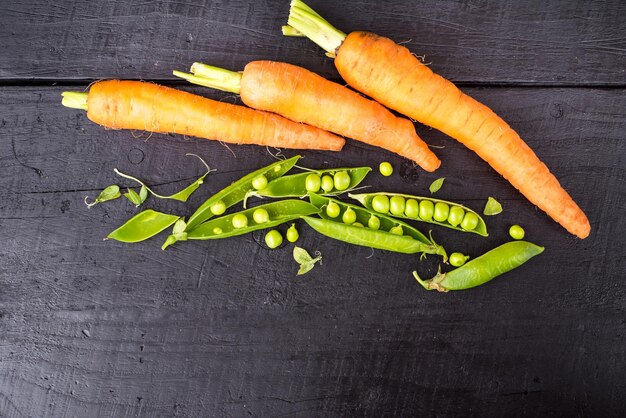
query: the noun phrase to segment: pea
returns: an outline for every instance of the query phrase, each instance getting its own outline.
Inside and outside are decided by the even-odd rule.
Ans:
[[[321,180],[319,175],[312,173],[307,176],[305,182],[305,187],[307,191],[312,192],[317,192],[320,190],[321,184]]]
[[[334,175],[334,187],[338,190],[342,191],[347,189],[350,185],[351,179],[349,174],[345,171],[340,171]]]
[[[268,180],[266,176],[262,174],[253,179],[252,181],[252,185],[255,190],[260,190],[264,189],[267,185],[268,184]]]
[[[475,229],[478,224],[478,218],[476,214],[469,212],[467,212],[464,217],[461,223],[461,227],[465,230],[466,230],[470,231]]]
[[[235,215],[234,215],[232,219],[232,223],[233,227],[237,229],[244,228],[248,226],[248,219],[245,214],[240,213]]]
[[[383,213],[388,213],[389,211],[389,205],[390,207],[389,199],[387,196],[383,195],[376,195],[372,200],[372,207],[376,212]]]
[[[434,205],[432,201],[426,200],[422,200],[419,204],[419,217],[424,220],[428,220],[432,219],[433,214],[434,210]]]
[[[380,219],[377,217],[373,215],[371,215],[368,221],[368,228],[375,230],[378,230],[380,227]]]
[[[445,222],[448,218],[449,212],[449,208],[448,204],[441,202],[437,202],[435,205],[433,219],[439,222]]]
[[[391,214],[398,216],[400,216],[404,214],[405,208],[405,199],[401,196],[392,196],[390,200],[390,210]]]
[[[351,226],[357,227],[361,227],[361,228],[365,226],[362,223],[358,222],[354,222]]]
[[[386,177],[391,176],[391,175],[393,172],[393,166],[388,162],[381,162],[379,166],[379,170],[382,175]]]
[[[264,223],[269,221],[269,216],[268,211],[262,208],[257,208],[253,213],[253,218],[255,222],[255,223],[259,224]]]
[[[469,256],[465,256],[464,254],[457,252],[453,252],[449,257],[449,261],[452,266],[459,267],[463,265],[469,258]]]
[[[336,218],[340,213],[340,208],[338,204],[334,202],[330,201],[332,202],[329,202],[326,208],[326,214],[331,218]]]
[[[413,199],[408,199],[406,200],[405,209],[405,216],[409,218],[418,218],[419,212],[419,204],[417,200]]]
[[[388,231],[392,234],[397,235],[403,235],[403,230],[401,225],[398,225],[393,227]]]
[[[521,226],[517,225],[512,225],[509,230],[509,233],[512,238],[516,240],[520,240],[524,238],[525,234],[524,230]]]
[[[321,177],[321,188],[327,193],[333,190],[334,186],[333,176],[325,175]]]
[[[356,220],[356,212],[351,208],[347,208],[345,212],[344,212],[342,216],[342,220],[344,223],[349,225],[354,223]]]
[[[292,224],[288,229],[286,233],[287,240],[292,243],[297,241],[299,237],[299,234],[296,228],[295,229],[295,224]]]
[[[223,233],[223,232],[222,228],[218,227],[214,227],[216,228],[213,228],[213,234],[218,235]]]
[[[447,221],[450,225],[455,226],[459,225],[463,219],[464,217],[464,213],[465,213],[464,209],[458,206],[454,206],[450,209]]]
[[[221,200],[219,200],[219,201],[213,204],[210,209],[212,214],[216,215],[220,215],[224,213],[226,211],[226,207],[225,203]]]
[[[276,248],[282,244],[283,240],[283,238],[281,234],[278,230],[271,230],[265,234],[265,242],[268,247],[272,249]]]

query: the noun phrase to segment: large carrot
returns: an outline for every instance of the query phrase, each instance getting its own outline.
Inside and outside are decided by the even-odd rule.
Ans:
[[[284,148],[314,149],[338,151],[344,146],[344,139],[318,128],[294,122],[278,115],[245,107],[216,101],[181,91],[147,82],[111,80],[97,82],[91,86],[88,93],[64,92],[63,104],[69,107],[85,109],[90,120],[108,128],[117,129],[131,129],[162,133],[174,133],[239,144],[253,144]]]
[[[501,174],[527,198],[573,234],[581,238],[587,237],[590,232],[590,225],[586,216],[549,170],[513,129],[489,108],[461,92],[453,83],[435,74],[408,50],[389,39],[367,32],[354,32],[347,35],[333,27],[318,14],[300,0],[292,0],[288,27],[284,28],[285,34],[306,36],[327,51],[327,55],[335,58],[335,66],[349,85],[397,111],[447,134],[464,144],[475,152]]]
[[[309,124],[362,142],[389,150],[414,161],[427,171],[433,171],[439,167],[440,161],[416,133],[413,123],[406,119],[398,117],[377,102],[366,98],[342,85],[330,81],[304,68],[282,62],[266,61],[255,61],[247,64],[243,72],[235,72],[195,62],[191,68],[192,74],[174,71],[175,75],[184,78],[193,83],[240,94],[243,102],[252,108],[273,112],[295,121]]]

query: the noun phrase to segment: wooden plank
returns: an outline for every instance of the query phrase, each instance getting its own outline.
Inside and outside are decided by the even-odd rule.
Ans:
[[[522,223],[529,239],[547,247],[545,253],[514,272],[474,291],[448,294],[425,293],[411,278],[415,267],[425,276],[435,273],[438,259],[430,257],[421,264],[419,258],[350,246],[318,236],[300,224],[302,247],[323,252],[324,264],[298,278],[289,245],[272,252],[262,247],[262,233],[218,242],[188,242],[161,252],[159,239],[130,246],[100,239],[137,211],[122,199],[88,209],[81,200],[114,182],[130,186],[113,175],[114,166],[169,191],[183,186],[203,170],[183,154],[196,152],[217,169],[187,205],[150,200],[147,206],[185,215],[210,195],[247,172],[273,160],[264,148],[232,145],[235,156],[217,142],[156,135],[147,140],[123,131],[106,131],[88,121],[83,114],[58,105],[62,87],[2,87],[0,93],[0,233],[0,403],[2,416],[218,416],[273,415],[438,416],[473,414],[481,416],[540,415],[586,415],[621,416],[624,411],[624,285],[626,230],[626,172],[626,97],[624,89],[470,88],[468,93],[494,108],[522,134],[587,212],[593,228],[590,238],[578,241],[536,209],[469,151],[442,135],[420,126],[419,133],[436,148],[445,165],[430,175],[387,153],[350,142],[342,154],[305,152],[304,166],[375,165],[384,159],[393,162],[398,174],[386,179],[374,173],[366,180],[373,190],[424,193],[432,180],[443,175],[448,180],[437,196],[460,201],[480,210],[489,194],[504,202],[504,214],[488,219],[489,239],[435,228],[434,237],[451,251],[458,250],[475,256],[507,240],[508,225]],[[232,96],[210,93],[214,97],[232,101]]]
[[[171,69],[183,69],[198,59],[231,69],[241,69],[249,61],[259,59],[281,60],[304,66],[327,77],[339,79],[331,61],[323,56],[318,48],[307,40],[281,37],[280,30],[288,14],[288,1],[174,1],[144,2],[104,0],[95,2],[36,0],[28,2],[11,2],[0,5],[0,42],[3,46],[3,64],[0,69],[0,80],[6,83],[24,80],[87,80],[105,78],[172,79]],[[611,85],[625,86],[626,82],[626,3],[620,0],[598,1],[507,1],[433,0],[418,2],[404,0],[393,2],[358,2],[310,1],[312,5],[343,31],[369,30],[402,42],[418,55],[424,55],[434,70],[456,82],[496,84]]]

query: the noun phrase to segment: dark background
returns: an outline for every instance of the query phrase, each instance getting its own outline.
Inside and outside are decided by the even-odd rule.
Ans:
[[[318,168],[392,162],[397,171],[390,179],[373,172],[365,181],[375,189],[426,195],[432,179],[447,177],[437,197],[458,201],[480,211],[489,195],[505,205],[502,215],[487,218],[489,238],[437,228],[432,233],[447,249],[476,256],[508,240],[508,225],[523,224],[529,240],[547,247],[544,253],[519,269],[473,291],[444,294],[423,291],[410,275],[415,267],[426,277],[435,273],[438,261],[356,247],[322,237],[300,223],[300,246],[324,254],[324,264],[298,278],[290,244],[272,252],[262,246],[262,233],[222,241],[180,243],[162,253],[160,238],[133,245],[101,240],[137,211],[125,198],[88,209],[82,201],[110,184],[134,185],[112,173],[114,167],[144,179],[162,193],[177,191],[203,172],[201,165],[183,154],[196,152],[217,169],[186,204],[149,199],[144,207],[188,215],[207,197],[250,171],[275,161],[263,147],[225,146],[207,140],[106,130],[88,121],[83,112],[60,106],[60,92],[85,89],[92,80],[107,78],[154,80],[221,100],[237,101],[232,95],[189,86],[173,79],[171,69],[187,69],[194,59],[236,70],[255,58],[281,60],[304,66],[331,79],[340,81],[332,62],[309,40],[284,38],[279,32],[288,15],[288,1],[55,1],[0,2],[0,413],[2,417],[173,416],[592,416],[615,417],[626,415],[625,319],[626,175],[626,4],[622,1],[365,1],[347,2],[311,1],[311,5],[343,31],[367,29],[403,42],[438,72],[499,113],[521,134],[589,216],[593,232],[585,241],[572,236],[528,202],[485,163],[451,138],[416,123],[418,132],[442,159],[442,168],[432,175],[389,153],[350,140],[342,153],[303,152],[302,165]]]

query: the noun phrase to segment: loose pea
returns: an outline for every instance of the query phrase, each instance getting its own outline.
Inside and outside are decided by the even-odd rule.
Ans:
[[[286,233],[287,240],[292,243],[297,241],[299,237],[299,234],[296,228],[295,229],[295,224],[292,224],[288,229]]]
[[[370,229],[377,230],[380,228],[380,219],[377,217],[373,215],[371,215],[368,221],[368,226]]]
[[[269,215],[267,211],[263,208],[257,208],[253,213],[253,218],[255,222],[255,223],[259,224],[264,223],[269,221]]]
[[[223,232],[222,228],[218,227],[214,227],[213,230],[213,234],[218,235],[223,233]]]
[[[383,195],[376,195],[372,200],[372,207],[376,212],[383,213],[388,213],[389,211],[389,205],[390,207],[389,199],[387,196]]]
[[[340,213],[340,208],[338,204],[334,202],[330,201],[332,202],[329,202],[326,208],[326,213],[329,217],[334,218],[336,218]]]
[[[379,170],[382,175],[388,177],[386,176],[391,176],[391,175],[393,172],[393,166],[388,162],[381,162],[379,166]]]
[[[464,217],[461,223],[461,227],[465,230],[466,230],[470,231],[475,229],[478,224],[478,217],[474,213],[468,212],[467,212]]]
[[[312,173],[307,176],[305,182],[305,187],[307,191],[312,192],[318,192],[321,186],[321,180],[319,175]]]
[[[349,175],[346,171],[339,171],[341,172],[337,172],[334,176],[334,187],[338,190],[342,191],[347,189],[350,185],[351,179]]]
[[[524,238],[525,234],[524,230],[521,226],[517,225],[512,225],[509,230],[509,233],[512,238],[516,240],[520,240]]]
[[[428,220],[432,219],[433,214],[434,210],[434,205],[432,201],[426,200],[422,200],[419,204],[419,217],[424,220]]]
[[[449,212],[449,208],[448,204],[441,202],[437,202],[435,205],[433,219],[439,222],[443,222],[447,220],[448,218]]]
[[[356,212],[351,208],[347,208],[345,212],[343,213],[342,220],[344,223],[349,225],[354,223],[356,220]]]
[[[417,218],[419,214],[419,204],[417,200],[413,199],[408,199],[406,200],[405,209],[405,215],[409,218]]]
[[[256,190],[261,190],[265,188],[267,186],[268,182],[267,178],[265,175],[261,174],[253,179],[252,184],[253,188]]]
[[[359,222],[355,222],[350,226],[359,227],[363,227],[365,226],[361,223]]]
[[[321,179],[321,188],[327,193],[333,190],[334,186],[334,182],[333,179],[334,178],[329,175],[323,175]]]
[[[392,234],[399,235],[403,235],[403,230],[401,225],[398,225],[393,227],[388,231]]]
[[[462,221],[464,217],[465,212],[464,209],[458,206],[454,206],[449,210],[448,220],[447,220],[450,225],[455,226],[459,225]]]
[[[455,267],[459,267],[463,265],[469,258],[470,257],[458,252],[455,252],[450,255],[449,260],[450,264]]]
[[[247,218],[244,214],[240,213],[235,215],[234,215],[232,219],[232,224],[234,228],[238,229],[243,228],[248,226],[248,220]]]
[[[221,200],[219,200],[219,201],[213,204],[210,209],[212,214],[216,215],[220,215],[224,213],[226,209],[226,207],[225,203]]]
[[[404,214],[405,208],[405,199],[401,196],[392,196],[390,200],[390,210],[391,214],[398,216],[400,216]]]
[[[272,249],[276,248],[282,244],[283,240],[283,238],[281,234],[278,230],[271,230],[265,234],[265,242],[268,247]]]

